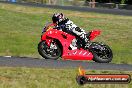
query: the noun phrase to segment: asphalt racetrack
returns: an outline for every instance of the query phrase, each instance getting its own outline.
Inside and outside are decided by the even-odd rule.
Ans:
[[[89,70],[117,70],[128,71],[132,71],[132,65],[125,64],[121,64],[105,63],[100,63],[85,61],[78,61],[62,60],[56,60],[40,59],[35,58],[23,57],[0,57],[0,66],[3,67],[21,67],[36,68],[50,68],[57,69],[55,68],[59,69],[72,68],[79,68],[77,67],[81,66],[86,69]]]

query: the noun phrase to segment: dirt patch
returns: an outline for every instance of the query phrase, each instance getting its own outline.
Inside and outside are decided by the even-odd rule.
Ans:
[[[10,77],[0,76],[0,81],[10,81],[12,79]]]

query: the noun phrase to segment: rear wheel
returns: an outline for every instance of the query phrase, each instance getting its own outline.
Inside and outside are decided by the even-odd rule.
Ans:
[[[93,59],[95,62],[104,63],[108,63],[112,61],[113,55],[112,51],[109,46],[101,43],[94,42],[92,45],[94,45],[91,47],[93,47],[91,51],[94,57]]]
[[[61,55],[61,50],[59,46],[54,42],[52,42],[50,46],[47,45],[45,41],[41,41],[38,45],[38,51],[41,56],[46,59],[51,59],[55,60],[59,58]]]

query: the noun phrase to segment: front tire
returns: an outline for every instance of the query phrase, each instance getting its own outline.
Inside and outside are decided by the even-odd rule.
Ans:
[[[59,46],[54,42],[56,48],[54,49],[52,49],[47,45],[45,41],[41,41],[38,45],[38,51],[41,56],[46,59],[50,59],[57,60],[61,55],[61,50]]]

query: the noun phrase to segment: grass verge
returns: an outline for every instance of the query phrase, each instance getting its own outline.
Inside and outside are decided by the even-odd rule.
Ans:
[[[5,68],[0,68],[0,88],[132,88],[132,82],[129,84],[87,84],[83,86],[80,86],[77,84],[75,79],[77,74],[78,74],[78,70],[76,69],[51,69],[33,68],[15,68],[3,67]],[[99,71],[87,70],[86,73],[91,74],[116,74],[130,74],[132,77],[132,72],[124,71]]]

